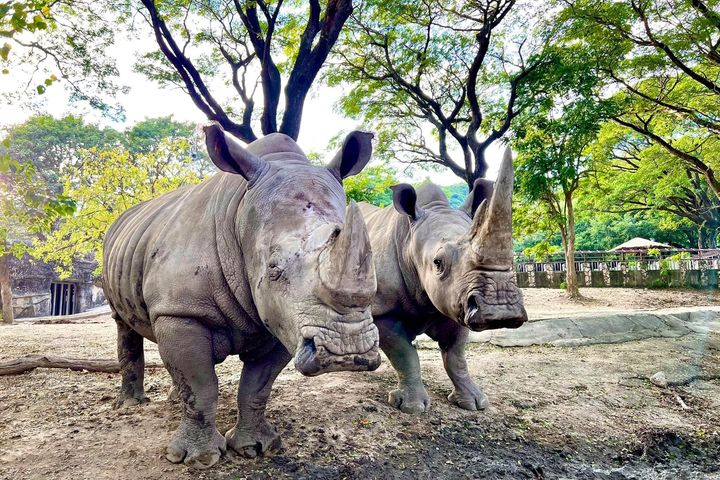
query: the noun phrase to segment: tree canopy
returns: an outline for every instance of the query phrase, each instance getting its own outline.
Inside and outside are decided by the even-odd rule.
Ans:
[[[92,254],[99,263],[97,274],[102,268],[102,242],[107,229],[118,216],[132,206],[183,186],[198,183],[203,178],[193,165],[192,144],[186,139],[168,139],[163,140],[152,150],[135,155],[124,147],[118,146],[101,149],[93,148],[79,151],[80,161],[66,170],[62,177],[64,185],[63,195],[74,200],[78,208],[73,215],[67,216],[59,226],[35,241],[31,252],[33,256],[53,263],[63,276],[71,275],[74,258]]]
[[[137,12],[151,30],[158,48],[143,57],[136,67],[139,71],[162,84],[177,86],[184,90],[208,119],[216,121],[226,130],[248,143],[261,135],[280,131],[297,140],[305,100],[320,70],[325,62],[353,8],[352,0],[309,1],[277,0],[200,2],[131,0],[124,4],[129,19]],[[232,86],[232,95],[226,98],[221,96],[213,82]],[[261,105],[256,105],[257,96],[261,97]]]
[[[505,135],[515,117],[529,105],[534,93],[534,80],[546,64],[541,38],[533,36],[532,27],[521,30],[517,28],[520,17],[517,13],[521,7],[527,19],[532,5],[511,0],[488,0],[445,2],[431,0],[391,2],[368,0],[353,13],[337,53],[339,68],[327,71],[330,84],[350,83],[352,89],[340,102],[344,114],[361,119],[379,131],[389,156],[402,162],[441,166],[449,169],[469,185],[487,172],[486,152],[488,147]]]

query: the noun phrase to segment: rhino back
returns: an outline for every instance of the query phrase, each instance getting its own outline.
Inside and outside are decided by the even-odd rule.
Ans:
[[[109,303],[122,319],[144,336],[153,340],[152,322],[160,316],[194,317],[213,328],[256,330],[256,316],[244,271],[244,264],[241,249],[234,234],[236,213],[246,190],[245,180],[236,175],[218,173],[213,177],[197,185],[180,189],[133,207],[120,216],[108,231],[105,241],[103,281]],[[222,245],[222,256],[218,253]]]

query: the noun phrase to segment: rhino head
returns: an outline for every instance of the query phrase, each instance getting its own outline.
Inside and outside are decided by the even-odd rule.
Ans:
[[[245,266],[246,279],[259,318],[270,332],[291,352],[295,352],[295,367],[302,373],[310,376],[337,370],[374,370],[380,365],[378,332],[370,315],[370,305],[376,290],[376,281],[369,240],[364,222],[354,201],[347,209],[342,179],[360,172],[370,159],[372,134],[358,131],[349,134],[340,151],[326,167],[312,165],[294,141],[283,134],[271,134],[244,148],[216,124],[205,128],[207,146],[212,160],[221,170],[242,176],[247,182],[240,187],[245,190],[234,220],[234,226]]]
[[[409,236],[403,253],[406,262],[412,265],[422,289],[437,310],[446,316],[475,331],[499,328],[517,328],[528,320],[521,293],[515,282],[512,267],[512,210],[513,170],[511,151],[506,149],[496,184],[479,178],[461,209],[451,209],[444,194],[435,186],[422,187],[418,194],[410,185],[404,184],[393,187],[393,202],[396,210],[410,218]]]

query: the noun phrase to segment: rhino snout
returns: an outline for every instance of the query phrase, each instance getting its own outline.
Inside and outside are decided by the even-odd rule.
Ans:
[[[356,313],[348,316],[349,318],[340,318],[320,326],[316,325],[303,326],[300,330],[301,338],[295,354],[295,368],[304,375],[313,376],[334,371],[373,371],[380,365],[379,344],[378,332],[369,315],[363,315],[361,321],[354,318],[361,316]]]
[[[518,328],[528,320],[527,313],[522,302],[512,303],[498,303],[494,304],[486,302],[480,292],[473,292],[467,298],[464,317],[462,323],[473,331],[479,331],[503,328]]]

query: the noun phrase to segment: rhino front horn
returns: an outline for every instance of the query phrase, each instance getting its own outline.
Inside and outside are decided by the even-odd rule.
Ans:
[[[334,241],[320,256],[319,273],[321,284],[318,296],[329,306],[342,313],[360,308],[365,308],[369,306],[376,291],[376,280],[369,238],[363,218],[356,203],[352,201],[347,209],[345,223]]]
[[[512,200],[514,176],[512,156],[509,146],[505,151],[490,201],[485,200],[475,212],[470,232],[471,241],[475,250],[480,257],[480,263],[485,268],[505,270],[512,266]]]

